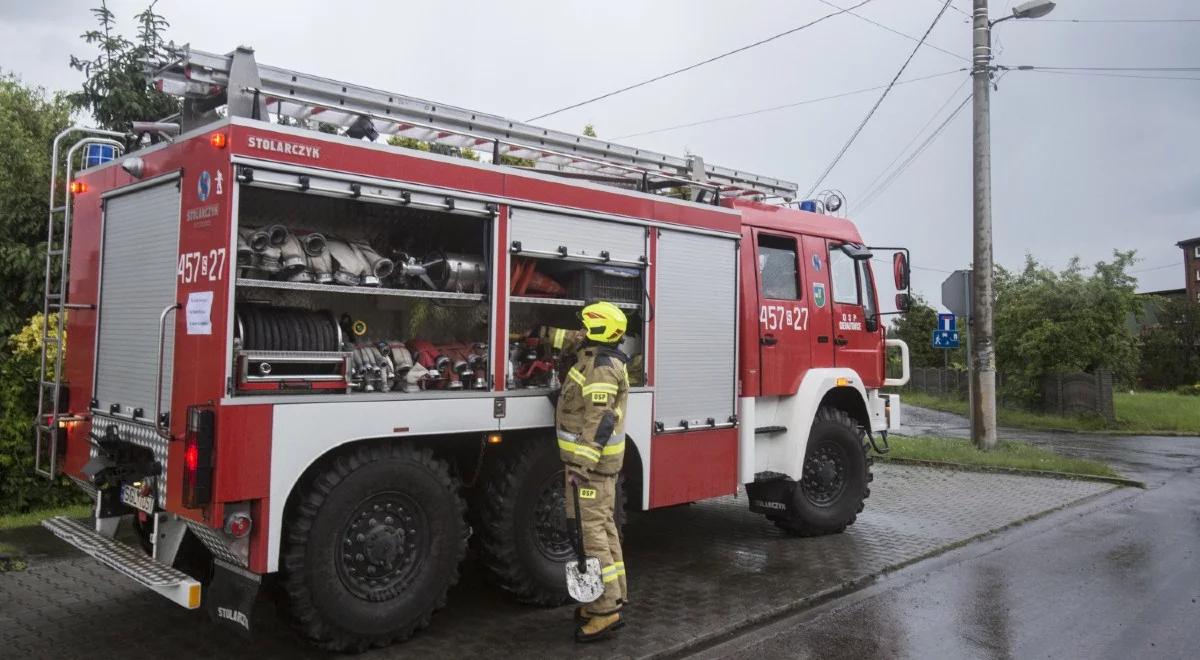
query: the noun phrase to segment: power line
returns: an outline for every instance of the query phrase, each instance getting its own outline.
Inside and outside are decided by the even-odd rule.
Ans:
[[[906,170],[942,133],[949,124],[960,112],[974,95],[969,93],[948,117],[942,122],[896,170],[873,192],[869,198],[863,200],[860,210],[865,210],[885,192]]]
[[[865,127],[904,71],[928,36],[944,14],[950,4],[951,0],[946,0],[936,16],[900,68],[892,80],[838,153],[805,195],[805,198],[809,197],[820,185],[841,159]]]
[[[1171,262],[1171,263],[1159,266],[1141,269],[1134,270],[1128,271],[1132,274],[1141,273],[1165,269],[1166,268],[1177,267],[1181,264],[1178,262]]]
[[[955,271],[936,268],[919,266],[910,264],[909,267],[914,270],[918,270],[949,274],[953,274]],[[892,263],[879,257],[872,257],[872,261],[891,265],[889,264]]]
[[[1118,78],[1141,79],[1166,80],[1193,81],[1200,81],[1198,77],[1144,75],[1129,73],[1118,73],[1070,71],[1058,71],[1052,70],[1032,69],[1031,71],[1037,73],[1083,77],[1097,77]]]
[[[846,11],[849,15],[914,42],[919,40],[915,37],[873,20],[855,12],[851,11]],[[933,49],[951,56],[963,61],[970,61],[967,57],[961,55],[940,47],[931,43],[924,43],[926,47]],[[835,9],[843,9],[842,7],[826,0],[817,0],[820,2]]]
[[[971,14],[959,8],[951,2],[950,9],[964,16],[964,17],[971,18]]]
[[[1115,72],[1200,72],[1200,67],[1083,67],[1049,66],[1020,65],[1015,66],[997,65],[997,69],[1024,71],[1034,70],[1043,71],[1092,71]]]
[[[768,107],[733,114],[718,116],[686,123],[629,134],[614,137],[613,140],[620,140],[664,132],[722,121],[746,117],[789,108],[843,98],[863,93],[884,89],[887,85],[881,85],[865,88]],[[903,85],[937,78],[967,70],[966,67],[930,75],[898,81],[896,85]]]
[[[1027,22],[1032,23],[1200,23],[1200,18],[1191,18],[1173,19],[1169,18],[1155,19],[1043,19],[1045,18]]]
[[[604,94],[557,109],[531,118],[525,121],[534,121],[545,118],[638,88],[699,67],[727,57],[765,44],[815,25],[831,18],[868,4],[874,0],[863,0],[857,4],[820,17],[810,22],[735,49],[717,55],[704,60]]]
[[[915,133],[909,141],[895,156],[864,189],[862,197],[864,200],[870,197],[876,185],[908,151],[925,132],[928,127],[940,116],[945,108],[957,97],[960,90],[970,81],[970,77],[965,77],[928,119],[924,125]]]

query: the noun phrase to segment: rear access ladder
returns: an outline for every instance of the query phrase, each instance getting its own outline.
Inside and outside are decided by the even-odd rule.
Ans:
[[[94,308],[89,304],[72,304],[67,301],[67,293],[71,224],[73,161],[78,150],[89,144],[113,145],[119,155],[124,149],[124,133],[76,126],[68,128],[55,137],[52,149],[51,172],[44,281],[44,296],[41,322],[41,349],[38,382],[38,405],[35,423],[35,473],[53,479],[58,473],[58,442],[61,423],[78,420],[64,411],[62,369],[67,309]],[[84,137],[70,146],[65,157],[66,173],[63,182],[63,201],[57,205],[58,171],[61,149],[66,138],[75,133],[84,133]]]
[[[704,163],[698,156],[677,157],[610,143],[599,139],[548,129],[498,116],[256,63],[252,49],[242,47],[224,56],[182,46],[169,52],[169,61],[150,63],[149,77],[160,90],[183,98],[182,130],[186,131],[219,118],[215,109],[226,105],[228,115],[305,126],[320,124],[337,127],[345,135],[375,140],[382,133],[459,150],[467,148],[488,154],[496,164],[513,157],[532,162],[537,169],[564,176],[618,185],[648,192],[683,187],[696,191],[709,191],[706,200],[715,203],[718,196],[751,196],[789,200],[796,198],[796,183]]]

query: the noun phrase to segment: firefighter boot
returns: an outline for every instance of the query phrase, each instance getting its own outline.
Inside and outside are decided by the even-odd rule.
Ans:
[[[575,638],[577,642],[586,643],[600,640],[624,626],[620,612],[614,612],[607,615],[596,615],[591,617],[580,627],[575,631]]]

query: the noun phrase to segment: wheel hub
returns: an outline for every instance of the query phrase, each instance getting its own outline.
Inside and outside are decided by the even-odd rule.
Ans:
[[[428,553],[427,522],[423,510],[414,502],[400,493],[383,493],[368,498],[357,506],[345,526],[340,540],[338,570],[339,578],[350,591],[361,598],[373,601],[387,600],[397,595],[410,585]]]
[[[573,555],[572,543],[565,511],[564,477],[562,472],[557,472],[544,482],[534,509],[533,529],[534,543],[540,553],[551,561],[565,562],[570,560]]]
[[[840,448],[829,442],[812,448],[805,462],[804,471],[801,481],[801,490],[809,501],[818,505],[828,505],[839,497],[846,486],[848,466],[847,458]]]

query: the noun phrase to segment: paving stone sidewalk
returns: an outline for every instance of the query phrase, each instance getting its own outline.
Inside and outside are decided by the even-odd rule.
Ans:
[[[744,495],[632,516],[626,528],[626,558],[631,586],[630,625],[613,640],[582,648],[571,641],[571,609],[544,610],[516,605],[485,583],[477,560],[465,561],[461,583],[451,591],[448,606],[434,616],[432,626],[407,643],[365,654],[363,658],[436,657],[644,657],[673,652],[784,610],[817,595],[830,592],[985,533],[1114,488],[1111,484],[879,464],[865,512],[844,534],[814,539],[789,538],[760,516],[747,511]],[[27,571],[0,574],[0,657],[39,658],[155,657],[272,658],[324,657],[277,623],[271,603],[261,602],[256,614],[261,627],[254,642],[244,641],[211,625],[203,613],[185,611],[79,555],[34,565]]]

